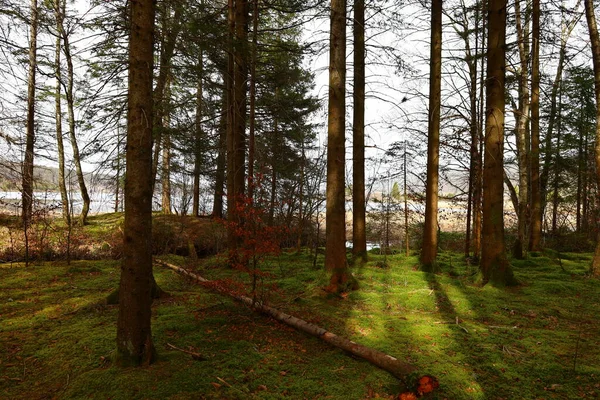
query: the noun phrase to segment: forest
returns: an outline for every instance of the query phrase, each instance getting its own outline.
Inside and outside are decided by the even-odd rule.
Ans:
[[[133,0],[0,0],[0,398],[13,399],[418,399],[572,399],[600,397],[600,233],[600,36],[597,24],[600,6],[595,0]]]

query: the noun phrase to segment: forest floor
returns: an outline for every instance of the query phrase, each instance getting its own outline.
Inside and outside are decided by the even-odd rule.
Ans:
[[[68,264],[64,261],[0,264],[0,398],[5,399],[324,399],[395,398],[406,389],[388,373],[276,321],[260,315],[226,297],[215,294],[168,269],[154,266],[157,283],[171,295],[153,303],[153,337],[160,358],[153,366],[120,370],[111,363],[115,345],[117,306],[106,306],[104,298],[118,286],[119,262],[112,260],[77,260]],[[341,298],[328,296],[322,289],[328,283],[321,254],[313,267],[313,256],[307,252],[282,254],[260,265],[266,274],[258,286],[258,296],[273,306],[346,337],[415,364],[421,371],[438,377],[441,386],[432,399],[561,399],[600,398],[600,282],[586,276],[591,254],[544,252],[512,263],[521,285],[515,288],[479,287],[473,282],[475,267],[467,265],[459,254],[445,251],[440,254],[441,274],[428,274],[418,271],[416,256],[388,255],[384,269],[384,257],[371,253],[369,263],[352,268],[361,288]],[[173,254],[162,259],[189,268],[208,279],[241,283],[237,290],[249,290],[247,275],[226,267],[218,257],[206,257],[196,261]],[[206,360],[199,360],[173,347],[202,355]]]

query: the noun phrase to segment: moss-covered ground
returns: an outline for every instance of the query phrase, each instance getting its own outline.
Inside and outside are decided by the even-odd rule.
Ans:
[[[153,337],[160,356],[158,362],[146,368],[119,369],[111,363],[115,340],[117,306],[103,306],[103,299],[118,285],[119,267],[118,261],[36,262],[25,269],[20,263],[0,264],[0,399],[320,399],[396,398],[405,388],[391,375],[328,345],[196,285],[172,271],[155,266],[156,282],[172,295],[153,304]],[[408,361],[438,378],[441,385],[433,399],[559,399],[598,398],[600,394],[600,281],[586,277],[590,254],[537,255],[512,263],[521,285],[515,288],[479,287],[471,281],[477,268],[465,264],[457,253],[440,253],[441,274],[427,274],[417,271],[417,257],[387,256],[387,268],[381,269],[383,257],[371,254],[368,264],[352,267],[361,289],[341,297],[330,297],[321,289],[328,283],[320,255],[314,268],[311,254],[284,253],[261,266],[272,274],[259,285],[260,296],[276,307],[356,341]],[[218,258],[204,259],[192,265],[188,259],[171,255],[170,262],[189,266],[208,279],[241,280],[240,272],[222,266]],[[201,354],[207,359],[202,362],[170,346]]]

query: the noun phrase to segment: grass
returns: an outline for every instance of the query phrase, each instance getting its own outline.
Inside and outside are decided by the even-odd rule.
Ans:
[[[223,296],[210,293],[169,270],[155,267],[156,282],[173,296],[154,303],[153,334],[160,359],[148,368],[119,369],[112,365],[117,307],[103,305],[102,299],[118,285],[118,261],[90,261],[41,263],[25,268],[17,263],[0,266],[0,398],[13,399],[229,399],[330,398],[335,399],[392,398],[405,389],[389,374],[284,325],[257,314]],[[263,291],[270,304],[346,337],[411,362],[440,380],[441,386],[434,399],[546,399],[595,398],[600,396],[600,346],[597,339],[600,283],[586,276],[590,254],[561,254],[561,261],[540,255],[512,263],[521,286],[508,289],[475,286],[471,281],[475,267],[465,265],[458,253],[442,252],[439,258],[441,274],[428,274],[417,271],[417,257],[387,256],[388,269],[379,268],[384,257],[370,254],[370,261],[353,269],[361,288],[342,299],[329,297],[322,289],[327,284],[327,274],[320,268],[313,268],[310,254],[284,253],[261,266],[270,273],[263,285],[276,283],[278,290]],[[218,258],[207,258],[193,266],[198,273],[209,279],[240,279],[240,272],[220,266]],[[187,354],[170,348],[167,344],[203,354],[207,361],[196,361]],[[169,255],[168,261],[184,265],[187,259]]]

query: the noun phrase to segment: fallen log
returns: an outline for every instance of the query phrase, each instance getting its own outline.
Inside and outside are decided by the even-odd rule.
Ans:
[[[154,259],[155,263],[187,276],[209,288],[243,303],[255,310],[306,333],[319,338],[332,345],[348,352],[367,361],[409,384],[413,384],[415,382],[409,382],[417,370],[414,365],[401,361],[394,357],[374,349],[354,342],[330,332],[325,329],[313,324],[285,313],[277,309],[254,300],[249,297],[232,293],[225,288],[219,286],[201,276],[189,271],[184,268],[160,260]]]

